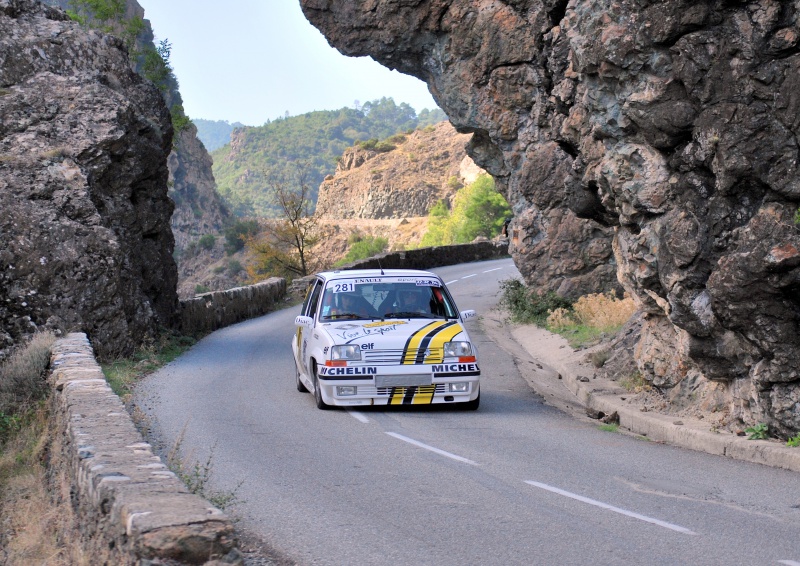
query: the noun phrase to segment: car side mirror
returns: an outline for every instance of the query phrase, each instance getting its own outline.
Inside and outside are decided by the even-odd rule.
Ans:
[[[465,310],[460,312],[460,315],[461,319],[465,321],[472,318],[476,317],[477,315],[476,311],[471,309],[469,310]]]
[[[311,329],[313,328],[313,318],[306,316],[299,315],[295,319],[295,326],[300,327],[305,327]]]

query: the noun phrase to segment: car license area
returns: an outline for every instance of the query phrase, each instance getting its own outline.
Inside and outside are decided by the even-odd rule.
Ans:
[[[296,366],[296,385],[298,392],[312,392],[317,408],[324,409],[337,406],[440,404],[456,404],[468,409],[477,409],[480,401],[480,372],[476,351],[464,323],[475,316],[475,310],[459,311],[444,282],[432,272],[413,270],[379,270],[350,270],[318,273],[309,287],[299,315],[295,320],[295,330],[291,344]]]
[[[419,386],[432,385],[432,378],[431,374],[401,375],[381,375],[379,374],[375,376],[375,388],[388,387],[402,387]]]

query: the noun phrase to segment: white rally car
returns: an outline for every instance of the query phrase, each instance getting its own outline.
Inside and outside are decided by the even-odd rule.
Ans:
[[[477,409],[480,401],[479,369],[475,345],[471,343],[463,321],[475,316],[475,311],[469,310],[459,312],[445,285],[437,275],[426,271],[377,269],[340,271],[319,273],[309,288],[299,316],[295,318],[296,333],[292,340],[296,369],[296,385],[299,392],[314,391],[317,407],[343,406],[460,403],[464,408]]]

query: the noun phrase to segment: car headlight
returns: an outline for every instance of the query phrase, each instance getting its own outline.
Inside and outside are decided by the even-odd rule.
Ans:
[[[472,348],[470,343],[466,341],[456,341],[452,342],[446,342],[444,345],[444,357],[457,357],[472,356]]]
[[[361,360],[361,350],[359,345],[354,344],[352,345],[339,345],[331,347],[331,360]]]

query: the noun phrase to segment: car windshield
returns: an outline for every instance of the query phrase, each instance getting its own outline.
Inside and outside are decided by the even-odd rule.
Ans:
[[[346,319],[437,318],[457,318],[458,314],[454,304],[438,278],[424,277],[395,277],[381,276],[349,279],[339,279],[328,282],[324,291],[320,313],[320,321],[330,321]]]

